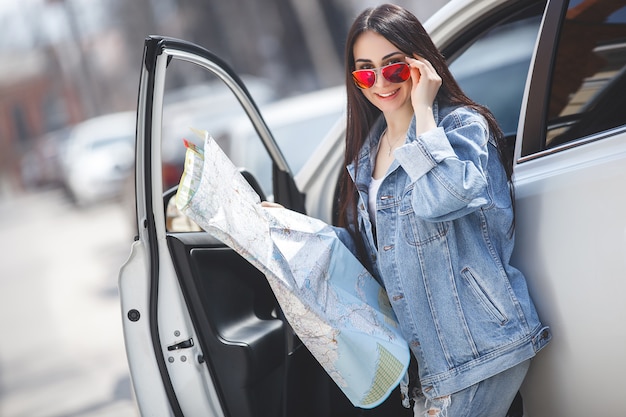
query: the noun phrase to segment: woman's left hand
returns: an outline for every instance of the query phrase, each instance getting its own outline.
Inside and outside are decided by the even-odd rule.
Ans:
[[[262,207],[267,208],[283,208],[285,207],[277,203],[265,201],[262,201],[261,204]]]
[[[432,110],[433,103],[440,88],[442,83],[442,79],[429,61],[416,55],[415,58],[407,57],[405,59],[411,70],[412,85],[411,97],[412,105],[415,113],[418,131],[417,135],[433,128],[436,127]]]

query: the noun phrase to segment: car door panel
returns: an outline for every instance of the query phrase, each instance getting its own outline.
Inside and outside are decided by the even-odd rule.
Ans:
[[[276,314],[278,306],[263,274],[230,249],[203,233],[187,233],[168,236],[168,242],[179,279],[196,327],[203,329],[199,334],[204,355],[229,415],[240,416],[280,415],[281,398],[284,387],[284,370],[286,326]]]
[[[523,386],[526,414],[531,416],[552,415],[582,416],[599,412],[609,415],[620,415],[625,405],[620,383],[624,370],[621,348],[626,342],[626,331],[614,319],[626,316],[626,306],[623,302],[623,272],[626,249],[624,234],[626,227],[626,196],[622,191],[626,182],[626,118],[623,111],[623,89],[614,87],[622,85],[626,58],[623,41],[626,30],[623,12],[626,2],[559,1],[553,0],[549,4],[531,69],[532,73],[522,109],[516,149],[515,183],[516,203],[516,248],[512,262],[524,272],[542,320],[553,328],[555,335],[550,345],[535,358]],[[573,65],[599,61],[598,57],[607,58],[605,68],[588,67],[583,82],[573,82],[563,77]],[[594,36],[580,31],[594,26],[605,36],[596,45],[580,45],[580,36],[595,42]],[[564,36],[567,24],[578,29],[576,36]],[[584,384],[585,399],[574,398]],[[557,100],[560,110],[553,111]]]
[[[120,273],[120,288],[126,288],[143,281],[141,288],[124,291],[123,298],[133,302],[123,302],[127,340],[142,329],[138,337],[145,341],[144,333],[149,331],[154,362],[143,364],[153,370],[152,375],[160,375],[159,381],[147,377],[145,369],[130,367],[135,386],[153,386],[148,391],[136,390],[141,413],[155,412],[148,392],[157,392],[159,384],[168,397],[169,409],[160,406],[159,415],[248,416],[281,415],[286,359],[284,322],[270,313],[276,310],[276,303],[262,275],[241,258],[205,233],[170,235],[166,227],[167,202],[162,199],[161,166],[161,131],[166,73],[173,60],[190,62],[215,73],[232,89],[246,112],[255,115],[256,128],[271,139],[254,103],[238,78],[216,57],[206,51],[181,41],[155,37],[146,40],[138,110],[136,178],[138,241],[145,258],[132,257]],[[265,146],[273,151],[277,181],[283,189],[291,190],[293,181],[280,151],[270,144]],[[133,273],[134,265],[143,266],[148,273],[143,278]],[[287,206],[298,206],[298,195],[282,201]],[[142,351],[129,353],[129,357],[149,353]],[[144,304],[137,301],[146,297]]]
[[[161,379],[160,369],[152,352],[150,320],[141,320],[141,314],[145,315],[150,309],[149,302],[150,280],[145,268],[147,260],[145,248],[141,242],[137,241],[132,244],[130,254],[120,271],[119,287],[124,324],[124,336],[130,372],[133,380],[133,387],[140,411],[146,415],[164,415],[171,407],[168,401],[168,397]],[[153,401],[140,401],[149,397],[153,397]]]
[[[597,405],[572,401],[571,393],[580,390],[580,375],[602,382],[608,387],[619,387],[622,373],[614,365],[622,362],[622,347],[626,342],[626,331],[608,324],[616,317],[626,317],[622,286],[625,248],[624,242],[626,199],[618,190],[623,189],[626,178],[626,133],[567,150],[519,165],[516,170],[517,222],[516,252],[513,261],[526,275],[540,315],[555,331],[555,337],[550,346],[535,359],[524,386],[526,408],[534,415],[586,415],[595,411]],[[610,410],[622,409],[624,402],[612,388],[595,391],[594,398]],[[611,343],[602,347],[602,358],[593,353],[601,340],[593,336],[611,332]]]
[[[289,327],[280,315],[280,309],[263,274],[233,251],[205,233],[169,234],[168,242],[190,313],[196,326],[201,329],[198,333],[207,364],[227,415],[244,417],[285,416],[356,416],[360,411],[352,406],[305,347],[294,337]],[[395,395],[384,408],[388,411],[401,409],[400,400]],[[367,414],[377,415],[381,410]]]

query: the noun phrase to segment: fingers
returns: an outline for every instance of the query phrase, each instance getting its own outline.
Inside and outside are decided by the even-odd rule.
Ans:
[[[285,207],[277,203],[265,201],[262,201],[261,204],[262,207],[269,208],[283,208]]]
[[[427,60],[417,55],[413,57],[406,57],[405,59],[411,68],[413,74],[415,68],[419,73],[419,75],[424,76],[429,80],[436,82],[441,82],[441,78],[431,63]]]
[[[421,75],[421,72],[419,66],[419,61],[413,58],[407,57],[405,57],[405,60],[409,66],[409,67],[411,71],[411,76],[414,87],[418,83]]]
[[[421,107],[428,107],[432,105],[442,83],[442,79],[429,61],[417,55],[414,58],[406,57],[406,61],[409,65],[411,69],[411,74],[413,83],[412,92],[412,102],[414,109]]]

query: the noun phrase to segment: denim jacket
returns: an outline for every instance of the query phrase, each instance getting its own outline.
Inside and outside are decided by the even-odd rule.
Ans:
[[[375,231],[367,211],[368,190],[379,140],[385,124],[382,116],[373,128],[358,157],[358,171],[352,163],[347,168],[359,192],[357,207],[359,231],[368,254],[372,273],[386,289],[392,306],[398,318],[402,332],[418,362],[420,382],[425,395],[434,398],[454,393],[533,357],[551,338],[550,328],[542,326],[528,291],[524,275],[509,264],[513,246],[511,223],[513,212],[506,176],[485,119],[467,107],[439,107],[436,102],[433,108],[437,128],[416,137],[414,117],[404,145],[395,151],[395,159],[382,181],[376,200]]]

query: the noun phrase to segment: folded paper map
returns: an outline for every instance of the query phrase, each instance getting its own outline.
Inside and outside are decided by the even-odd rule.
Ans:
[[[261,206],[259,197],[207,132],[201,132],[205,140],[204,150],[188,143],[184,172],[176,196],[177,207],[206,231],[233,249],[266,275],[269,284],[294,332],[354,405],[363,408],[372,408],[384,401],[405,375],[409,362],[409,351],[407,343],[402,337],[385,291],[338,238],[334,228],[319,220],[282,208],[266,208]]]

